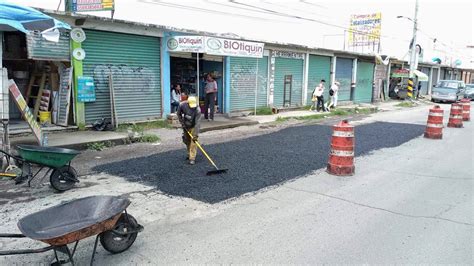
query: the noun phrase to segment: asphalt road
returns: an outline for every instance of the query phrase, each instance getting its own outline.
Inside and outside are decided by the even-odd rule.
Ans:
[[[124,253],[112,255],[99,246],[95,261],[95,265],[220,264],[242,263],[282,264],[472,264],[474,239],[473,178],[473,122],[466,123],[463,129],[444,128],[443,140],[429,140],[421,137],[429,106],[375,114],[360,121],[352,121],[356,126],[356,175],[349,177],[331,176],[325,172],[331,129],[322,125],[302,126],[256,132],[239,129],[202,134],[203,142],[212,144],[206,146],[220,164],[231,169],[227,175],[208,177],[204,174],[210,168],[201,156],[195,168],[184,164],[184,151],[174,142],[154,146],[142,144],[117,147],[100,152],[85,152],[76,162],[84,173],[92,168],[97,172],[82,177],[77,187],[66,193],[53,193],[47,184],[30,189],[21,187],[5,191],[16,198],[0,206],[1,232],[17,232],[16,221],[26,215],[64,201],[97,194],[128,196],[132,202],[128,210],[145,228],[131,248]],[[50,253],[0,257],[0,265],[25,264],[50,264],[54,256]],[[77,265],[89,264],[94,238],[81,240],[75,257]],[[20,239],[16,241],[0,240],[0,250],[29,248],[45,246],[38,241]],[[445,121],[449,114],[445,110]],[[442,105],[446,110],[450,105]]]
[[[473,230],[474,224],[473,197],[473,129],[471,121],[461,129],[444,128],[444,139],[432,140],[416,137],[405,143],[400,139],[400,133],[410,130],[417,136],[419,127],[390,124],[376,124],[358,127],[357,143],[371,146],[364,151],[359,147],[358,153],[369,154],[356,159],[356,175],[349,177],[334,177],[321,170],[256,194],[221,204],[213,204],[206,213],[185,221],[175,222],[166,219],[149,224],[130,251],[129,255],[109,256],[101,252],[97,261],[115,264],[173,264],[200,263],[219,264],[223,263],[308,264],[473,264]],[[409,113],[413,121],[425,121],[427,110],[414,110],[403,114],[382,114],[378,117],[387,120],[406,120]],[[329,131],[316,127],[294,128],[282,133],[290,133],[286,141],[297,139],[306,141],[316,130]],[[379,142],[380,138],[389,142],[390,148],[374,150],[378,145],[365,143]],[[309,160],[303,156],[301,160],[316,162],[313,150]],[[363,130],[370,132],[363,137]],[[286,163],[279,159],[276,164]],[[278,144],[287,143],[280,139]]]
[[[176,150],[130,159],[103,164],[92,169],[97,172],[103,172],[111,175],[123,177],[130,181],[139,182],[155,187],[161,191],[173,196],[182,196],[209,203],[216,203],[267,187],[272,186],[309,174],[313,171],[327,166],[332,130],[330,126],[316,125],[287,128],[274,133],[233,141],[205,146],[207,151],[221,168],[229,168],[228,173],[220,175],[207,176],[206,172],[212,168],[203,155],[198,156],[196,166],[186,165],[184,147],[180,150]],[[356,156],[365,155],[372,151],[379,149],[398,146],[422,134],[425,126],[409,124],[376,122],[355,127],[356,145]]]

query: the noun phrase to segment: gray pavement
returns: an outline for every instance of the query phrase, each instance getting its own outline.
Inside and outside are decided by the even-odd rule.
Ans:
[[[48,186],[41,186],[26,199],[27,195],[0,206],[0,217],[4,224],[3,229],[14,232],[16,220],[26,214],[64,200],[95,194],[128,195],[133,202],[129,210],[146,227],[130,250],[121,254],[110,255],[100,247],[97,254],[97,265],[221,263],[274,263],[389,264],[472,264],[473,258],[473,144],[473,122],[468,122],[463,129],[444,128],[444,139],[430,140],[415,136],[393,146],[370,149],[356,160],[356,174],[351,177],[335,177],[316,167],[301,176],[295,173],[294,177],[227,200],[209,203],[187,197],[167,194],[146,183],[128,181],[116,173],[96,173],[83,177],[79,187],[62,194],[52,194]],[[361,126],[378,121],[411,124],[407,129],[416,129],[425,124],[429,106],[424,106],[374,114],[353,124]],[[240,129],[203,133],[203,140],[208,141],[219,136],[229,139],[247,139],[263,133],[280,132],[281,128],[246,133]],[[52,259],[51,254],[0,258],[0,264],[23,263],[49,263]],[[93,241],[88,238],[79,248],[76,261],[80,264],[86,264],[90,257]],[[96,162],[85,163],[93,168],[99,165],[114,163],[114,158],[100,164],[101,156],[118,154],[126,151],[128,147],[118,147],[96,154]],[[165,152],[174,150],[164,142],[162,146],[143,146],[142,155],[156,156],[156,149]],[[372,137],[392,141],[397,139],[398,131],[378,129]],[[16,248],[36,246],[30,241],[19,241],[11,243],[0,241],[0,247]],[[7,190],[13,196],[21,190]],[[297,139],[299,130],[290,130]],[[137,150],[142,146],[133,146],[129,148]],[[219,138],[216,143],[227,143]]]

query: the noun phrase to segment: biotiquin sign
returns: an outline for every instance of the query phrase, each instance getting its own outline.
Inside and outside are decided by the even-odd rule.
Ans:
[[[260,43],[236,40],[199,36],[175,36],[168,39],[167,44],[168,51],[175,52],[184,52],[205,53],[215,55],[229,56],[263,58],[264,44]]]
[[[203,53],[205,50],[204,41],[204,37],[202,36],[173,36],[175,37],[170,37],[167,42],[167,47],[169,51],[176,52],[184,52]]]
[[[216,55],[221,55],[241,57],[248,57],[261,58],[263,57],[264,45],[263,43],[259,43],[244,41],[227,39],[207,37],[206,40],[206,53]]]

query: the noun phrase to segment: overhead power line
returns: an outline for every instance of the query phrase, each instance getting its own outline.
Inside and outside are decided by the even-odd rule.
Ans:
[[[277,11],[270,9],[257,6],[245,3],[240,2],[236,0],[226,0],[229,2],[239,5],[256,8],[264,11],[269,12],[275,15],[280,16],[292,18],[300,20],[315,22],[321,24],[342,29],[362,35],[364,35],[370,37],[378,37],[378,35],[371,34],[366,32],[355,30],[351,30],[344,26],[320,20],[304,17],[298,15],[294,15]],[[401,39],[393,36],[385,35],[380,35],[380,37],[402,40],[404,39]],[[403,40],[405,41],[409,41],[410,40]]]
[[[254,20],[265,21],[273,21],[272,20],[272,19],[262,18],[263,17],[250,16],[236,13],[221,11],[217,11],[215,10],[202,8],[183,5],[179,4],[175,4],[161,1],[162,0],[139,0],[140,2],[164,6],[175,8],[190,10],[203,12],[206,13],[210,13],[224,15],[229,15],[239,17],[249,18]],[[277,21],[282,22],[281,20],[273,20],[274,21]],[[283,22],[288,22],[289,21],[285,21]]]

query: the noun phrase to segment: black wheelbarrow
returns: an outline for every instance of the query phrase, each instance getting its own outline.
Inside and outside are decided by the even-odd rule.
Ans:
[[[18,227],[22,234],[0,234],[1,238],[20,238],[27,237],[32,239],[41,241],[49,245],[38,249],[27,249],[0,251],[0,256],[24,254],[40,253],[53,250],[55,255],[56,261],[53,263],[59,265],[66,263],[74,264],[73,258],[79,241],[85,238],[96,235],[95,242],[90,264],[93,264],[94,259],[99,239],[104,249],[112,253],[120,253],[127,250],[135,241],[138,233],[143,230],[143,226],[139,225],[135,218],[126,212],[126,208],[131,204],[130,200],[117,196],[92,196],[75,200],[42,210],[38,212],[31,214],[19,220]],[[60,260],[57,252],[67,255],[68,260]],[[67,245],[74,243],[72,251]]]
[[[18,145],[17,148],[19,156],[15,156],[4,151],[0,150],[6,158],[8,171],[0,174],[2,176],[16,177],[16,183],[21,183],[26,180],[28,181],[28,185],[30,185],[32,180],[44,169],[46,168],[47,170],[43,178],[47,176],[50,172],[50,183],[52,187],[58,191],[66,191],[73,187],[76,182],[79,182],[76,171],[71,165],[71,160],[81,152],[75,150],[56,147],[46,147],[27,145]],[[38,166],[39,170],[33,174],[32,170],[32,166]]]

